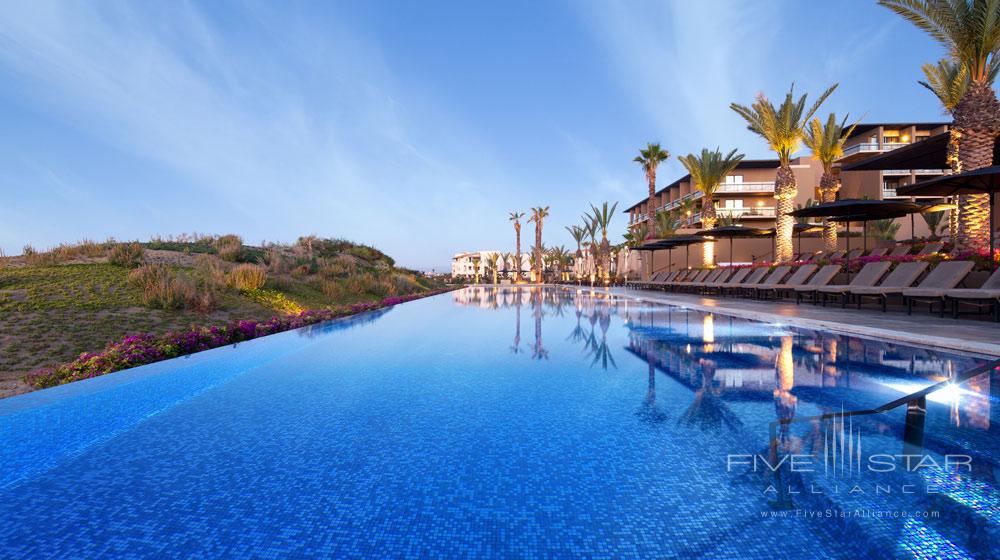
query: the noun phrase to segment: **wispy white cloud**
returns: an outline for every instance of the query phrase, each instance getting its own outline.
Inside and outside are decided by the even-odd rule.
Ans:
[[[414,233],[423,230],[440,242],[435,250],[447,254],[452,231],[473,228],[475,215],[463,214],[428,223],[427,216],[448,212],[448,197],[422,195],[450,182],[473,208],[486,205],[484,182],[503,175],[486,157],[470,156],[478,164],[475,175],[444,163],[459,153],[431,153],[412,138],[413,127],[429,114],[441,116],[436,132],[447,135],[449,124],[455,124],[454,136],[462,136],[461,155],[488,153],[473,134],[425,99],[410,99],[384,63],[377,44],[345,28],[320,27],[282,7],[282,19],[265,6],[254,6],[243,23],[253,26],[255,45],[248,46],[194,4],[177,4],[165,14],[150,4],[35,2],[8,6],[0,17],[0,65],[24,78],[23,103],[36,104],[47,114],[108,145],[150,163],[151,169],[165,168],[190,182],[194,191],[221,203],[215,210],[215,223],[205,225],[203,211],[182,212],[194,200],[171,201],[171,192],[146,192],[144,198],[157,204],[174,204],[176,211],[150,216],[147,233],[218,229],[237,230],[256,238],[285,239],[304,233],[342,235],[377,244],[411,264],[428,254],[426,247],[413,251]],[[128,202],[108,200],[109,219]],[[2,239],[9,248],[24,239]]]
[[[685,153],[707,146],[739,147],[747,152],[757,149],[755,141],[728,107],[732,101],[750,101],[767,71],[764,63],[777,60],[770,56],[778,23],[778,11],[769,3],[749,3],[732,0],[719,0],[708,2],[647,3],[641,6],[615,2],[578,4],[580,15],[606,46],[619,73],[623,91],[643,107],[649,119],[648,140],[661,142],[674,153]],[[679,173],[679,167],[673,159],[667,168]]]

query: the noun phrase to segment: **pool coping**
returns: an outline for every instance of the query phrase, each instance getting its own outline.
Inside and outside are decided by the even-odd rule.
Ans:
[[[948,337],[934,336],[833,321],[827,321],[756,311],[714,306],[693,302],[682,302],[628,288],[615,287],[605,290],[609,293],[639,300],[693,309],[700,311],[771,323],[779,323],[804,328],[872,338],[884,341],[901,343],[923,347],[930,347],[947,350],[953,350],[995,357],[1000,357],[1000,344],[996,344]],[[578,289],[574,287],[562,286],[566,289]]]

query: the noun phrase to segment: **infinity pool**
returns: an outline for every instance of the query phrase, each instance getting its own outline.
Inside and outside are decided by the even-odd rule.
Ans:
[[[876,407],[985,363],[982,358],[741,320],[587,291],[507,287],[469,288],[342,321],[274,336],[0,401],[0,558],[204,558],[208,557],[455,558],[603,557],[608,558],[987,558],[1000,532],[1000,497],[996,482],[1000,460],[1000,383],[988,374],[928,397],[920,431],[920,451],[938,463],[922,470],[874,474],[859,467],[872,454],[900,455],[913,444],[907,407],[843,422],[808,418],[825,413]],[[816,457],[823,465],[811,471],[762,469],[757,458]],[[828,456],[839,449],[842,470],[830,474]],[[945,457],[967,456],[969,469],[946,465]],[[771,439],[771,422],[796,419]]]

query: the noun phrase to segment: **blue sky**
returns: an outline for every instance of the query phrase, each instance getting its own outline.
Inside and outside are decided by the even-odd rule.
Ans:
[[[377,246],[410,267],[445,269],[455,251],[479,249],[514,250],[508,212],[544,204],[552,208],[544,230],[546,244],[572,244],[563,226],[577,223],[590,202],[619,201],[624,208],[645,195],[643,172],[631,160],[644,142],[659,141],[675,155],[707,147],[738,148],[751,157],[768,157],[766,148],[727,106],[732,100],[748,104],[759,90],[779,98],[795,80],[797,90],[814,94],[837,81],[841,85],[823,109],[866,116],[866,121],[941,120],[943,115],[931,95],[916,84],[921,63],[937,60],[942,52],[930,39],[873,2],[727,1],[681,2],[551,1],[459,2],[34,2],[8,3],[0,17],[0,248],[14,255],[28,242],[39,248],[85,238],[143,239],[187,232],[241,234],[247,242],[290,241],[303,234],[348,238]],[[676,178],[681,168],[673,157],[660,172],[662,182]],[[616,241],[625,230],[626,216],[619,214],[613,228]]]

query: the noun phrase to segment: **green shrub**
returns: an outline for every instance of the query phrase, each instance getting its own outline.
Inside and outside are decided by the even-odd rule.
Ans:
[[[144,305],[155,308],[166,309],[179,309],[184,308],[187,302],[195,299],[198,295],[194,283],[185,278],[181,278],[168,266],[161,264],[144,264],[131,271],[128,276],[128,282],[140,290],[140,297]]]
[[[228,283],[226,274],[217,258],[207,254],[200,254],[195,258],[194,272],[199,282],[209,288],[220,290],[225,288]]]
[[[260,266],[251,264],[240,264],[232,269],[228,275],[228,284],[232,287],[242,292],[250,292],[260,289],[265,283],[267,276],[266,269]]]
[[[129,268],[133,268],[142,264],[144,257],[144,250],[141,244],[135,242],[130,243],[118,243],[113,245],[110,250],[108,255],[109,263],[118,266]]]
[[[215,241],[214,245],[220,257],[224,260],[232,262],[236,262],[241,258],[243,251],[243,239],[237,235],[231,234],[219,236]]]

